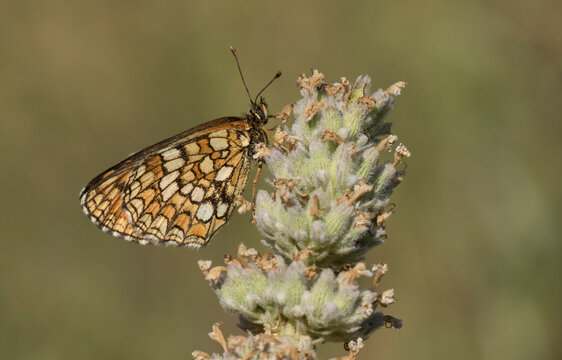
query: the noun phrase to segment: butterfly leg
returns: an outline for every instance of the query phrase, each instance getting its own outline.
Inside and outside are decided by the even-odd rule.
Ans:
[[[256,224],[255,215],[255,206],[257,193],[256,190],[257,183],[259,179],[261,173],[263,162],[263,160],[259,160],[256,175],[253,181],[252,192],[252,220],[253,224]]]
[[[267,135],[273,140],[275,146],[276,146],[288,152],[289,150],[288,148],[284,146],[273,136],[269,130],[264,127],[262,127],[262,128]]]

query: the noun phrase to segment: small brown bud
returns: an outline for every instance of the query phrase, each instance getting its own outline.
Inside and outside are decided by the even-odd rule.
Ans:
[[[375,107],[376,103],[375,99],[373,97],[369,96],[362,96],[356,100],[356,102],[361,104],[365,104],[369,110],[373,109]]]
[[[294,104],[288,104],[283,107],[280,113],[275,116],[275,118],[280,119],[281,119],[282,122],[286,122],[290,117]]]
[[[327,130],[325,130],[322,140],[325,142],[330,141],[335,141],[339,144],[342,144],[344,141],[338,134],[333,131],[329,129]]]
[[[384,91],[385,94],[397,96],[400,95],[402,89],[406,87],[407,83],[403,81],[400,81],[393,84]]]
[[[324,107],[324,103],[320,102],[316,102],[309,105],[304,112],[305,119],[306,121],[310,121],[318,111],[320,109]]]
[[[227,351],[227,345],[224,336],[219,328],[220,325],[222,325],[222,322],[218,322],[213,325],[211,334],[209,332],[209,337],[219,343],[224,350]]]
[[[322,213],[320,209],[319,208],[319,202],[318,197],[317,195],[313,195],[312,198],[312,203],[310,207],[309,208],[310,215],[313,217],[321,217],[322,215]]]

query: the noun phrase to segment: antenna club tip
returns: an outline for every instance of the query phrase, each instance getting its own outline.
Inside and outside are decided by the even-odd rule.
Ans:
[[[237,55],[237,52],[234,46],[230,45],[229,50],[230,48],[230,50],[233,54]]]
[[[282,74],[282,72],[281,71],[277,71],[276,76],[275,74],[275,78],[279,78]]]

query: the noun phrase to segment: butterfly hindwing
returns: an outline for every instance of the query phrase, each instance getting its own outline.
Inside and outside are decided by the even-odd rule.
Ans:
[[[141,243],[199,246],[205,245],[216,230],[225,224],[233,209],[235,199],[243,190],[247,180],[250,163],[250,148],[252,144],[248,123],[241,118],[223,118],[215,120],[163,141],[137,153],[92,180],[81,192],[81,200],[84,211],[100,228],[116,236]]]

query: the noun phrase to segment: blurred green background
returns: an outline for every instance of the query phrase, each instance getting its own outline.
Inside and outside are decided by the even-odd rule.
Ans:
[[[224,333],[240,333],[232,316],[223,312],[195,263],[200,258],[221,262],[223,253],[233,253],[240,241],[263,250],[249,216],[234,214],[228,227],[219,232],[208,247],[199,251],[136,246],[102,233],[81,213],[77,192],[94,176],[136,150],[213,118],[243,113],[250,107],[227,46],[236,44],[250,89],[255,93],[279,68],[285,75],[266,92],[272,112],[299,98],[295,81],[299,74],[318,67],[331,82],[365,73],[373,77],[375,89],[403,79],[409,83],[390,115],[395,132],[412,152],[406,178],[392,198],[399,206],[388,224],[389,241],[369,253],[368,262],[386,261],[391,269],[382,286],[396,289],[399,302],[387,311],[405,321],[402,331],[380,329],[367,343],[359,359],[561,359],[561,193],[560,189],[562,69],[562,3],[553,1],[422,1],[384,2],[362,1],[123,1],[0,1],[0,148],[2,156],[0,218],[0,359],[187,359],[192,350],[220,351],[207,335],[215,321],[224,320]],[[341,344],[325,344],[318,353],[323,358],[345,354]]]

